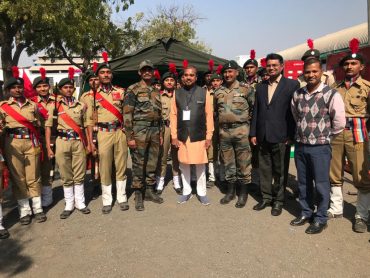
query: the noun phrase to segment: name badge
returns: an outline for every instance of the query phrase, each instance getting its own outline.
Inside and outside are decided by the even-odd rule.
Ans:
[[[190,112],[192,111],[188,110],[183,110],[183,121],[189,121],[190,119]]]
[[[114,92],[113,94],[112,92],[113,101],[119,101],[121,98],[121,96],[119,92]]]

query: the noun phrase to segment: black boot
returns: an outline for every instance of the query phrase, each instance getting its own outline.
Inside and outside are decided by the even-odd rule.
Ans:
[[[233,183],[228,183],[228,189],[226,194],[220,201],[221,204],[227,204],[235,198],[235,184]]]
[[[163,203],[163,198],[162,198],[154,192],[154,190],[153,186],[146,186],[145,196],[145,200],[148,201],[152,201],[152,202],[160,204]]]
[[[135,209],[138,211],[143,211],[145,209],[144,206],[143,198],[143,194],[141,189],[139,189],[135,191]]]
[[[247,185],[245,184],[240,184],[240,190],[237,202],[235,205],[236,208],[241,208],[245,206],[247,201]]]

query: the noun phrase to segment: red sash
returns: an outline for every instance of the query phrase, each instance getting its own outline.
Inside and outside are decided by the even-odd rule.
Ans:
[[[44,119],[45,120],[49,119],[48,118],[48,111],[44,106],[42,103],[38,102],[38,97],[36,96],[30,99],[35,102],[37,104],[38,110],[38,111]]]
[[[13,108],[9,105],[6,103],[4,103],[1,107],[5,112],[22,125],[29,129],[31,133],[30,138],[34,147],[40,145],[40,136],[38,132],[32,123]]]
[[[104,98],[100,93],[96,92],[96,100],[97,101],[106,109],[114,115],[118,119],[121,124],[123,124],[123,118],[122,114],[118,111],[116,107]]]
[[[85,135],[80,127],[76,123],[65,111],[62,105],[60,104],[58,108],[59,115],[58,116],[62,118],[62,120],[76,132],[79,136],[82,142],[85,147],[87,146],[87,141]]]

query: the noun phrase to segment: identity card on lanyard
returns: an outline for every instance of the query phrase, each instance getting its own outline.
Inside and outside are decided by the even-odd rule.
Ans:
[[[181,120],[186,121],[190,121],[190,118],[191,112],[189,108],[189,103],[190,103],[194,93],[195,89],[195,87],[193,88],[189,91],[188,92],[186,98],[186,106],[184,111],[183,109],[183,119]],[[190,94],[190,98],[189,96]]]

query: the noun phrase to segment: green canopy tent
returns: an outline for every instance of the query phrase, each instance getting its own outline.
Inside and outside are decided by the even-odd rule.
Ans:
[[[223,64],[227,62],[227,60],[199,51],[190,47],[185,43],[172,38],[162,38],[133,53],[114,59],[109,62],[111,66],[114,76],[113,83],[126,88],[130,85],[138,81],[139,81],[138,68],[140,62],[147,59],[151,60],[156,68],[162,74],[168,70],[168,63],[175,63],[178,73],[182,68],[182,63],[184,59],[188,60],[189,64],[195,66],[198,70],[198,80],[200,80],[203,73],[208,70],[208,62],[211,58],[214,62],[215,70],[219,64]]]

